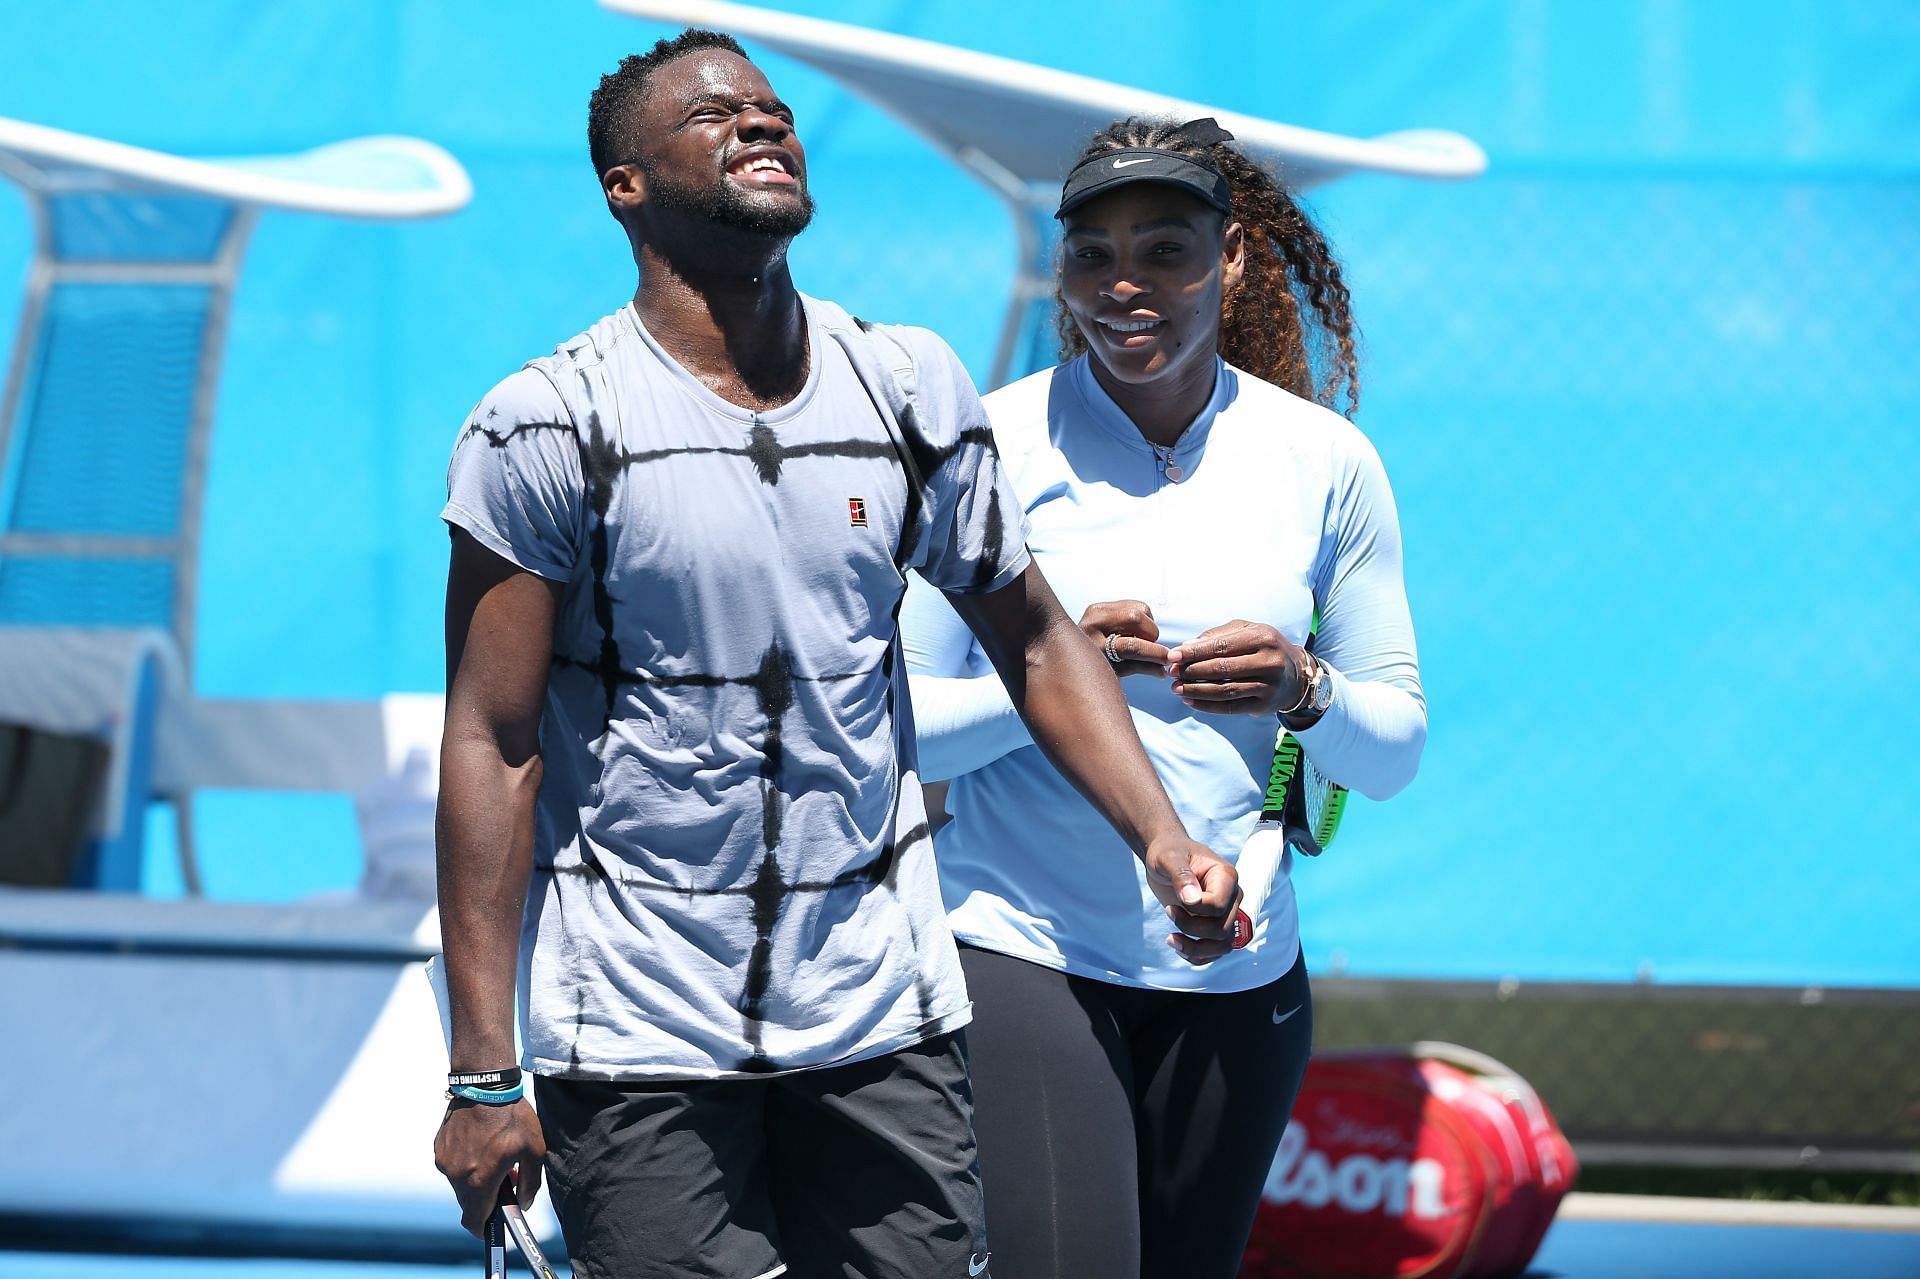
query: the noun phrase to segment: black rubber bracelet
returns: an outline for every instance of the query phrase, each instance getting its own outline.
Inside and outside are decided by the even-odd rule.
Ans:
[[[486,1088],[507,1088],[521,1083],[522,1073],[519,1067],[513,1066],[489,1071],[448,1073],[447,1080],[448,1087],[471,1086]]]
[[[508,1087],[497,1089],[468,1086],[455,1086],[448,1089],[446,1096],[453,1102],[464,1101],[481,1105],[496,1106],[511,1105],[521,1100],[525,1094],[524,1084],[516,1083]]]

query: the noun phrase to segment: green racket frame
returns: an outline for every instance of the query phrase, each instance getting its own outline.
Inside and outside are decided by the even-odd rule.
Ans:
[[[1319,775],[1297,739],[1283,724],[1278,731],[1269,781],[1263,801],[1261,821],[1280,824],[1290,845],[1304,855],[1317,856],[1330,846],[1339,829],[1349,790]],[[1316,603],[1305,650],[1312,654],[1322,616]],[[1317,813],[1309,810],[1309,790],[1325,788]]]

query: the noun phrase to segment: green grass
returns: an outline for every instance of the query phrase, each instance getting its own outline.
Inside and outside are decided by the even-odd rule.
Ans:
[[[1582,1168],[1576,1190],[1600,1193],[1664,1195],[1751,1200],[1920,1207],[1920,1173],[1858,1173],[1807,1170],[1759,1171],[1606,1166]]]

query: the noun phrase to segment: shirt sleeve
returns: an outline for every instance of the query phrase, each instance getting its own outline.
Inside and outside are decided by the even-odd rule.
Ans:
[[[1354,452],[1336,468],[1321,559],[1315,566],[1312,585],[1322,618],[1314,651],[1334,673],[1334,698],[1321,721],[1297,734],[1311,761],[1330,779],[1377,800],[1388,798],[1405,787],[1416,773],[1426,737],[1427,721],[1411,617],[1404,586],[1402,545],[1395,501],[1377,451],[1356,432]]]
[[[924,459],[925,505],[922,514],[927,533],[917,551],[914,566],[927,581],[947,592],[986,592],[1008,584],[1024,571],[1030,559],[1026,546],[1027,526],[1024,511],[1009,483],[997,453],[987,415],[965,369],[944,342],[926,330],[901,329],[898,334],[914,354],[917,387],[915,422],[902,426],[920,437],[915,451]]]
[[[908,671],[921,777],[929,782],[947,780],[978,769],[1032,742],[1002,683],[968,627],[941,592],[923,580],[910,580],[898,622]]]
[[[571,578],[581,542],[584,488],[576,437],[568,411],[550,382],[534,369],[522,369],[495,386],[473,410],[456,440],[448,473],[448,499],[441,518],[520,568],[546,578],[563,582]]]

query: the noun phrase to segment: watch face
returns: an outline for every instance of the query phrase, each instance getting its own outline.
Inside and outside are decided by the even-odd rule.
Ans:
[[[1311,689],[1309,699],[1309,708],[1316,713],[1322,713],[1329,707],[1333,697],[1333,682],[1326,668],[1320,665],[1316,671],[1316,678]]]

